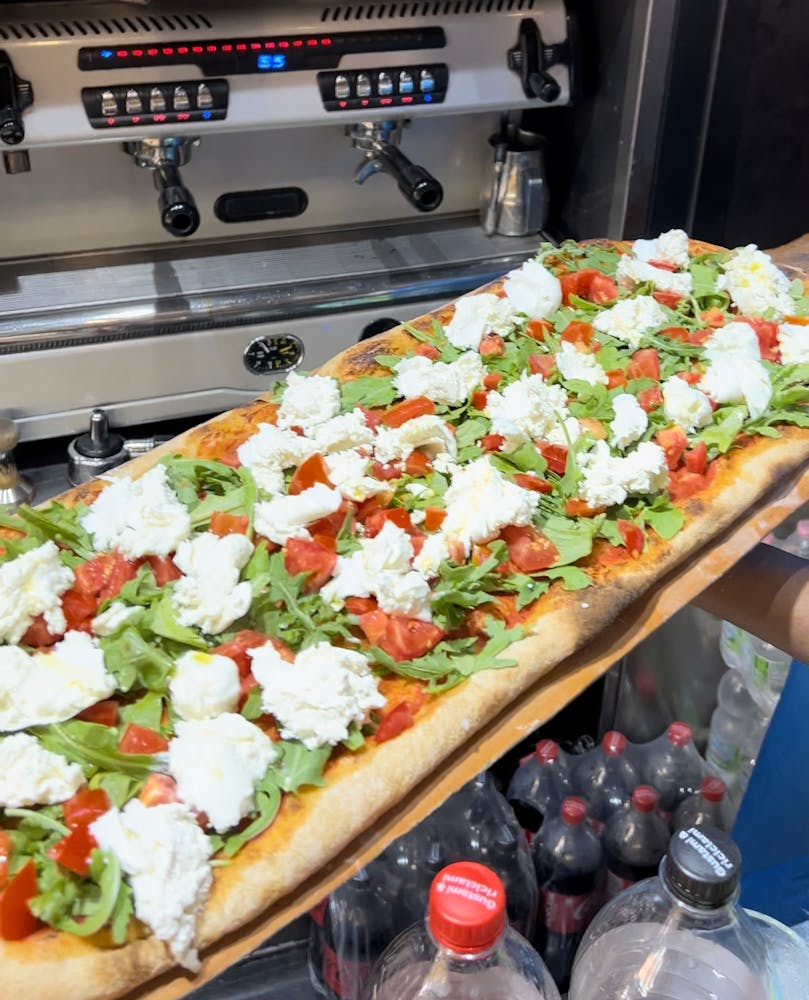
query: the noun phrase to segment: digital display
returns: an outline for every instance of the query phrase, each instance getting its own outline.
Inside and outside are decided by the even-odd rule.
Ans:
[[[262,54],[257,57],[257,69],[263,71],[283,70],[286,65],[286,54]]]

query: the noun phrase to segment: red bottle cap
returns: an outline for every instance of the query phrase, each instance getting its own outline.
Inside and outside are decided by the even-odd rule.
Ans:
[[[604,752],[608,756],[613,757],[622,755],[625,751],[627,743],[626,737],[621,733],[617,731],[608,731],[602,738],[601,745]]]
[[[557,743],[549,739],[545,739],[536,744],[534,753],[537,760],[544,765],[551,763],[559,758],[560,749]]]
[[[683,747],[687,746],[691,739],[692,733],[690,726],[683,722],[674,722],[668,727],[667,734],[669,740],[674,746]]]
[[[642,813],[651,813],[655,808],[658,801],[658,793],[653,787],[646,785],[640,785],[635,788],[632,794],[631,801],[633,807],[638,811]]]
[[[465,953],[487,950],[496,942],[505,927],[506,917],[505,889],[498,875],[485,866],[475,862],[459,862],[444,868],[433,880],[430,891],[428,918],[430,930],[438,944],[454,951]]]
[[[707,801],[715,803],[721,802],[727,790],[725,782],[720,778],[716,776],[708,776],[701,782],[700,792],[703,798]]]
[[[586,819],[587,813],[587,802],[582,798],[574,796],[569,796],[563,800],[561,807],[561,817],[566,824],[573,826],[578,825]]]

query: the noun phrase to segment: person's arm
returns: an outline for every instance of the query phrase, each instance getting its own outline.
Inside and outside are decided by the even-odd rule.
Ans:
[[[760,544],[698,596],[693,603],[705,610],[733,623],[788,653],[804,663],[809,664],[809,562],[767,544]]]

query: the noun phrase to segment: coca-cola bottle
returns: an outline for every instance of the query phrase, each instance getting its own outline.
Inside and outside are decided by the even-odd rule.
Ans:
[[[670,837],[668,825],[657,808],[658,794],[652,786],[641,785],[634,789],[629,804],[612,815],[605,825],[602,836],[606,874],[606,896],[611,898],[624,889],[646,878],[656,875],[660,861],[667,849]]]
[[[428,901],[430,886],[434,877],[446,864],[450,856],[445,846],[441,831],[434,817],[428,817],[410,831],[391,843],[378,860],[377,869],[383,869],[381,877],[384,882],[383,891],[391,906],[392,935],[396,935],[413,924],[422,920]]]
[[[627,756],[628,740],[620,732],[612,730],[604,735],[599,745],[575,760],[572,766],[572,777],[574,792],[588,801],[590,822],[599,833],[604,824],[613,813],[628,802],[633,789],[640,783],[639,773]]]
[[[322,995],[326,995],[326,986],[323,977],[323,924],[328,903],[328,895],[308,913],[311,919],[308,946],[308,969],[310,982],[315,991]]]
[[[323,979],[326,996],[331,1000],[361,1000],[374,962],[392,939],[393,933],[391,906],[386,894],[379,889],[384,883],[384,875],[378,863],[372,862],[335,890],[329,897],[323,921]]]
[[[703,779],[699,790],[680,804],[674,814],[672,821],[672,831],[698,825],[709,825],[723,830],[727,829],[724,798],[727,790],[724,780],[715,776],[709,776]]]
[[[644,782],[657,790],[659,797],[658,806],[667,822],[679,804],[700,787],[704,771],[704,764],[693,743],[691,729],[686,723],[677,721],[670,724],[668,728],[661,736],[638,748],[641,776]]]
[[[540,895],[534,943],[561,992],[566,991],[576,949],[590,921],[597,911],[601,901],[602,867],[603,858],[601,845],[598,836],[587,821],[587,805],[583,798],[570,796],[563,800],[559,816],[548,819],[533,842],[532,849]]]
[[[541,827],[546,815],[558,815],[563,799],[573,793],[567,761],[558,744],[547,739],[537,743],[533,753],[522,759],[507,788],[506,797],[520,825],[526,833],[529,843]]]

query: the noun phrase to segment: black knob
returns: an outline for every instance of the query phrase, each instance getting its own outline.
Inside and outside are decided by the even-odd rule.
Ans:
[[[525,95],[531,98],[538,98],[549,103],[556,100],[560,96],[561,88],[558,82],[548,71],[549,67],[568,58],[569,52],[567,44],[555,45],[545,45],[538,25],[531,19],[524,19],[520,24],[517,46],[508,51],[508,67],[519,74]]]
[[[17,114],[9,109],[4,109],[4,113],[0,113],[0,141],[8,145],[17,145],[23,141],[25,134],[25,130]]]
[[[25,136],[25,131],[22,119],[22,112],[33,103],[33,91],[30,83],[18,77],[15,73],[10,59],[4,51],[0,51],[0,141],[7,145],[17,145],[22,142]]]
[[[97,408],[92,411],[89,432],[82,435],[75,439],[75,447],[80,456],[91,458],[107,458],[120,452],[125,444],[122,436],[110,430],[106,412],[102,408]]]

